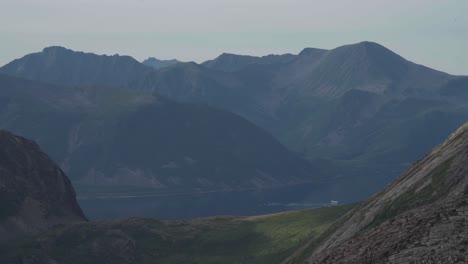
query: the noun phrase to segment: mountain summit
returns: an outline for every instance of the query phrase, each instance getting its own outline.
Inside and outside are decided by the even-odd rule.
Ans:
[[[150,57],[142,62],[144,65],[152,67],[155,69],[159,69],[174,65],[178,63],[180,63],[181,62],[175,59],[169,60],[160,60],[156,58],[152,57]]]
[[[113,55],[111,56],[80,52],[57,46],[44,48],[41,52],[29,54],[19,59],[17,59],[0,68],[0,73],[7,74],[31,80],[38,80],[63,85],[87,85],[94,84],[117,85],[119,86],[128,84],[130,80],[141,78],[152,69],[140,63],[131,57],[127,56]]]

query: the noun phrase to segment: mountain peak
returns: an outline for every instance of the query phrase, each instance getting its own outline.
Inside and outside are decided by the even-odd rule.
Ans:
[[[312,55],[320,56],[324,54],[327,50],[323,49],[315,48],[305,48],[297,55],[302,56],[314,56]]]
[[[346,51],[352,50],[364,52],[361,55],[371,58],[384,62],[386,61],[389,62],[393,61],[394,62],[398,61],[401,62],[407,62],[404,58],[392,51],[386,47],[378,43],[369,41],[363,41],[361,42],[342,46],[333,50],[348,50]]]
[[[376,47],[385,48],[384,46],[376,42],[368,41],[362,41],[354,45],[359,45],[369,47]]]
[[[42,51],[42,53],[48,54],[52,53],[56,53],[60,52],[64,53],[65,52],[76,52],[72,50],[61,46],[51,46],[49,47],[45,47]]]
[[[36,80],[63,85],[86,85],[93,84],[123,86],[128,85],[131,81],[139,79],[152,69],[140,63],[130,56],[121,56],[117,54],[111,56],[72,50],[59,46],[45,47],[41,52],[32,53],[15,60],[0,68],[0,72],[18,77],[32,80]]]
[[[157,58],[153,57],[150,57],[145,60],[141,63],[147,66],[154,67],[152,68],[158,69],[174,65],[178,63],[180,63],[180,61],[175,59],[167,60],[161,60]]]

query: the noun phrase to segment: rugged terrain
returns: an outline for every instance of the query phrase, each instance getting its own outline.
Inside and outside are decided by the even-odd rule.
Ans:
[[[187,221],[174,221],[170,222],[144,218],[131,218],[123,220],[97,221],[87,222],[75,199],[75,194],[70,182],[63,172],[41,151],[36,143],[4,131],[0,131],[0,218],[0,263],[16,264],[87,263],[91,264],[106,263],[206,263],[273,263],[285,258],[349,210],[351,206],[332,207],[249,217],[217,217]]]
[[[14,238],[24,235],[44,230],[58,224],[77,222],[82,222],[86,220],[75,198],[75,193],[69,180],[62,171],[39,147],[36,143],[0,129],[0,241]]]
[[[183,221],[165,222],[154,219],[133,218],[124,220],[99,221],[61,226],[31,238],[0,245],[0,262],[6,264],[24,264],[28,263],[43,264],[49,263],[60,264],[94,264],[103,263],[126,264],[166,263],[170,264],[185,263],[278,263],[292,253],[303,243],[317,234],[350,209],[349,207],[334,207],[308,210],[253,217],[219,217],[193,220],[188,222]]]
[[[377,43],[361,42],[328,50],[307,48],[298,54],[273,55],[260,57],[225,54],[201,64],[181,63],[155,70],[125,56],[100,56],[93,54],[76,52],[56,47],[48,48],[41,52],[27,55],[0,68],[0,72],[21,77],[56,83],[84,84],[95,83],[121,86],[131,90],[154,91],[175,101],[206,104],[238,114],[269,132],[290,149],[299,153],[316,164],[323,164],[327,171],[322,175],[329,179],[332,195],[341,196],[347,200],[363,199],[383,187],[399,174],[410,164],[441,142],[455,129],[468,119],[467,86],[466,77],[449,75],[409,61]],[[94,72],[112,72],[119,76],[111,79],[102,78],[88,72],[88,68],[96,68]],[[38,67],[39,63],[48,67]],[[433,132],[425,133],[429,128]],[[349,188],[351,182],[354,187]]]
[[[383,191],[375,195],[345,215],[332,227],[311,241],[290,259],[289,263],[302,263],[301,259],[311,254],[308,263],[467,263],[468,246],[468,122],[449,137],[447,141],[433,150],[422,159],[417,162]]]

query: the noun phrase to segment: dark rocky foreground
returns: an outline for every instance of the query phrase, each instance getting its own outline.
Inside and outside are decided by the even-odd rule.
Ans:
[[[44,153],[40,149],[36,143],[2,130],[0,131],[0,241],[43,230],[58,224],[85,221],[85,217],[76,201],[74,190],[69,180],[58,166]]]

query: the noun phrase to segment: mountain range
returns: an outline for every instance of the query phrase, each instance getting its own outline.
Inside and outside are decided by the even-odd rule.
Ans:
[[[456,131],[442,144],[435,148],[384,189],[356,206],[332,207],[251,217],[217,217],[187,221],[166,222],[153,219],[132,218],[124,220],[77,222],[70,221],[53,227],[45,232],[0,244],[0,262],[9,264],[88,263],[115,263],[119,264],[146,263],[345,263],[461,263],[467,262],[468,176],[468,122]],[[30,160],[43,159],[42,166],[54,166],[35,144],[2,131],[2,138],[15,142],[6,148],[9,152],[24,151],[26,145]],[[27,166],[28,164],[18,163],[19,159],[3,161],[2,168]],[[40,179],[48,173],[37,166],[28,170]],[[24,175],[8,177],[17,181],[19,187],[29,184],[20,180]],[[63,189],[63,196],[73,198],[72,188]],[[44,207],[52,206],[56,201],[46,200]],[[65,208],[76,208],[76,203],[68,203]],[[28,189],[21,194],[30,195],[34,190]],[[39,190],[36,194],[45,195],[47,190]],[[25,212],[35,211],[30,206]],[[56,188],[51,188],[50,192],[55,193]],[[62,173],[60,179],[67,179]],[[14,211],[11,216],[18,215]]]
[[[51,47],[16,60],[0,68],[0,130],[0,141],[0,262],[8,264],[116,263],[121,264],[146,263],[373,263],[467,263],[468,244],[468,77],[449,75],[409,61],[376,43],[363,42],[328,50],[307,48],[298,54],[272,55],[261,57],[226,54],[200,64],[192,62],[162,63],[156,59],[141,63],[128,56],[110,56],[79,52],[60,47]],[[158,199],[176,211],[191,211],[193,203],[205,209],[190,216],[213,215],[217,208],[238,205],[241,209],[239,215],[257,214],[253,216],[222,216],[188,220],[166,221],[127,214],[133,218],[88,221],[76,199],[75,188],[79,193],[95,197],[90,202],[115,200],[120,211],[139,206],[144,201],[152,206]],[[356,204],[337,206],[338,200],[315,209],[259,215],[257,208],[275,206],[275,200],[262,197],[265,189],[275,193],[282,203],[295,199],[310,206],[319,199],[337,198],[342,202],[363,201]],[[243,205],[234,199],[206,194],[226,192],[243,199]],[[194,201],[176,206],[179,195]],[[93,209],[105,211],[105,206]]]
[[[27,55],[0,68],[0,72],[22,78],[47,82],[59,85],[87,85],[118,86],[129,91],[140,91],[166,97],[177,102],[203,104],[235,113],[266,130],[291,150],[306,158],[315,165],[320,163],[320,176],[327,179],[332,194],[350,201],[362,199],[383,187],[419,157],[426,153],[468,119],[468,104],[466,98],[467,77],[449,75],[409,61],[377,43],[361,42],[329,50],[308,48],[296,55],[288,54],[259,57],[225,54],[201,64],[191,62],[174,64],[157,70],[142,64],[127,56],[103,56],[73,51],[58,47],[45,48],[42,52]]]
[[[37,141],[64,170],[77,186],[102,187],[140,187],[162,192],[213,191],[265,188],[317,180],[315,169],[305,160],[291,152],[265,131],[241,117],[226,111],[207,106],[176,102],[149,92],[128,90],[115,87],[93,86],[70,87],[21,79],[0,74],[0,126]]]

